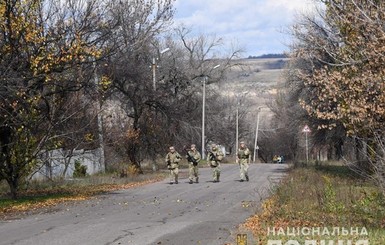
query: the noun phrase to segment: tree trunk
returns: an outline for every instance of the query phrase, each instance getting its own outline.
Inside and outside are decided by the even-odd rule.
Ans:
[[[140,163],[137,159],[138,150],[136,145],[131,145],[133,146],[129,148],[128,155],[130,163],[131,164],[136,168],[138,173],[143,174],[143,169],[142,171]]]
[[[15,177],[11,179],[7,179],[7,182],[10,188],[10,190],[11,198],[15,200],[16,199],[18,198],[19,184],[19,182],[18,177]]]

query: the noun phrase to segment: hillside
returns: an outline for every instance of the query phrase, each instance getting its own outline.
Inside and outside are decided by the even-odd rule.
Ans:
[[[284,77],[285,65],[288,60],[287,58],[266,58],[264,59],[245,59],[233,61],[241,65],[235,67],[228,73],[224,88],[227,91],[231,91],[231,94],[237,94],[246,93],[254,98],[254,103],[262,105],[275,98],[278,89],[282,88],[284,84]]]
[[[233,61],[241,66],[235,66],[227,75],[227,79],[223,86],[223,92],[227,97],[230,104],[228,105],[233,111],[229,113],[235,116],[238,95],[239,111],[239,138],[247,141],[251,148],[254,144],[256,139],[256,128],[258,123],[260,134],[266,134],[263,132],[271,132],[275,124],[272,122],[274,114],[270,109],[276,98],[278,91],[284,88],[284,79],[286,59],[278,58],[268,58],[264,59],[246,59]]]

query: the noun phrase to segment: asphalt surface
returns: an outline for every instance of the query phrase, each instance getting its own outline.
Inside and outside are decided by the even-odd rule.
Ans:
[[[118,191],[98,196],[92,199],[75,203],[68,206],[59,206],[54,212],[31,215],[20,219],[0,221],[0,244],[19,244],[54,245],[61,244],[102,245],[117,244],[142,245],[216,245],[233,244],[239,232],[237,227],[260,208],[261,201],[269,195],[273,186],[285,175],[286,164],[251,164],[249,171],[250,182],[239,182],[239,167],[234,164],[221,164],[221,182],[213,183],[211,169],[207,168],[200,169],[200,183],[189,184],[187,178],[181,178],[178,184],[169,185],[168,179],[163,181],[125,190]]]

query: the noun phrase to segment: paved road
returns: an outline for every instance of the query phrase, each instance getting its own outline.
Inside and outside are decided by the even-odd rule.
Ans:
[[[17,244],[56,245],[60,244],[103,245],[115,244],[150,245],[156,244],[167,245],[221,245],[235,241],[237,226],[254,213],[260,205],[260,201],[268,195],[270,189],[283,175],[287,166],[283,164],[252,164],[249,170],[250,182],[239,182],[239,168],[234,164],[222,164],[221,183],[212,183],[211,170],[206,168],[200,170],[200,183],[188,184],[187,178],[182,178],[178,185],[170,185],[167,180],[135,188],[114,192],[68,206],[63,206],[51,213],[32,215],[21,219],[8,221],[0,221],[0,244]]]

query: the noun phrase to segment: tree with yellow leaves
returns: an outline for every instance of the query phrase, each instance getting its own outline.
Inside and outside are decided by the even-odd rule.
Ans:
[[[6,0],[0,2],[0,140],[0,179],[5,179],[9,185],[12,196],[16,198],[21,185],[34,169],[38,163],[39,155],[50,147],[58,147],[62,142],[67,132],[63,132],[61,128],[74,117],[79,115],[68,109],[73,103],[73,95],[84,93],[85,88],[94,88],[92,62],[102,56],[104,37],[109,31],[109,23],[102,20],[103,3],[96,1],[82,1]],[[86,99],[82,98],[83,105],[87,104]]]

